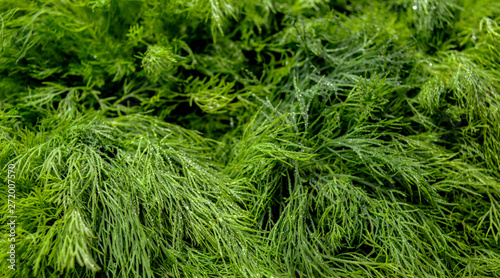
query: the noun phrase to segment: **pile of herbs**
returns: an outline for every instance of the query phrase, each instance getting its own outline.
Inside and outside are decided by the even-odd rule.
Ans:
[[[391,1],[295,0],[1,0],[0,5],[0,168],[2,201],[0,259],[2,277],[500,277],[500,2],[485,0],[395,0]],[[7,178],[10,165],[15,165],[16,270],[9,269],[9,223]]]

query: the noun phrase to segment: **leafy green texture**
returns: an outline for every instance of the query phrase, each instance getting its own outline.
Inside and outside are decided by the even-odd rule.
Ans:
[[[58,1],[5,0],[0,2],[0,173],[3,184],[0,194],[2,201],[0,259],[2,277],[500,277],[500,2],[484,0],[426,1],[222,0]],[[16,270],[9,270],[9,254],[8,165],[15,165]]]

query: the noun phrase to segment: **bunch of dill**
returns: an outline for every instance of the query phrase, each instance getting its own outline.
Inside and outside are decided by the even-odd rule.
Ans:
[[[500,277],[500,2],[485,0],[404,0],[382,1],[357,0],[4,0],[0,2],[0,188],[1,205],[0,277]],[[14,216],[16,225],[13,235],[8,227]],[[15,262],[9,260],[14,247]]]

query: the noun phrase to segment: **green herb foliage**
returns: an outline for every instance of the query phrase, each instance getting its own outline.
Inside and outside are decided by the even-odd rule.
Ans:
[[[484,0],[426,1],[226,0],[126,0],[42,0],[3,0],[0,4],[0,173],[5,186],[9,164],[16,164],[16,271],[8,270],[7,202],[2,202],[0,260],[2,277],[500,277],[500,2]],[[7,186],[0,190],[1,200],[7,200]]]

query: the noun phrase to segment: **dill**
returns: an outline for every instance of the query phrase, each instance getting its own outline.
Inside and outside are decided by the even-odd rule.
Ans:
[[[42,1],[6,0],[0,2],[0,176],[7,177],[8,165],[16,165],[16,271],[8,270],[8,232],[0,236],[0,264],[2,277],[500,277],[500,3],[485,0],[351,1],[302,0],[290,1],[176,0],[130,1],[108,0]],[[1,224],[8,223],[8,213],[1,214]],[[7,200],[7,190],[1,190],[0,199]]]

